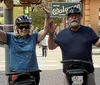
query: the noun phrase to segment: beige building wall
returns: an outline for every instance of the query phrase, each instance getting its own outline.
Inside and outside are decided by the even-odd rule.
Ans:
[[[100,1],[100,0],[83,0],[83,24],[87,26],[91,26],[96,33],[98,34],[98,27],[99,15]]]
[[[91,0],[90,3],[90,22],[92,27],[98,35],[98,28],[99,24],[98,26],[99,18],[99,12],[100,4],[100,0]]]

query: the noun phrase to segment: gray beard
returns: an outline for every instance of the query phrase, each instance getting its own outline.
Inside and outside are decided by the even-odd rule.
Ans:
[[[75,21],[73,22],[69,22],[68,24],[70,28],[74,28],[80,26],[80,23]]]

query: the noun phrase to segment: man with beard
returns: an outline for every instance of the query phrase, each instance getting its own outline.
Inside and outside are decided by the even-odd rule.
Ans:
[[[92,30],[93,29],[87,26],[81,25],[82,14],[80,8],[76,6],[73,6],[68,9],[67,19],[68,23],[68,27],[59,32],[55,39],[53,38],[54,32],[56,28],[56,25],[54,23],[48,24],[48,28],[50,28],[49,31],[49,35],[48,46],[50,50],[52,50],[58,47],[58,45],[61,49],[62,55],[62,59],[65,60],[74,60],[74,59],[87,61],[92,62],[93,62],[92,57],[92,44],[97,45],[95,46],[100,47],[100,40],[98,36],[97,37],[96,33]],[[92,65],[85,65],[85,67],[89,74],[88,75],[88,84],[86,85],[96,85],[95,82],[94,66]],[[66,71],[67,69],[68,71],[68,64],[63,64],[63,71],[65,75]],[[68,85],[65,83],[67,83],[65,80],[64,85]]]

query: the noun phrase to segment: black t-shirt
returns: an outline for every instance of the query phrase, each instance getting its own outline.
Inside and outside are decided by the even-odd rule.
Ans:
[[[63,60],[78,59],[87,61],[91,61],[92,63],[92,44],[95,44],[98,40],[99,38],[96,34],[92,29],[92,28],[81,25],[79,30],[75,32],[70,30],[70,29],[69,27],[63,30],[56,36],[55,41],[60,47],[62,52],[62,58]],[[93,65],[90,65],[86,67],[87,69],[90,73],[94,71],[94,69]],[[66,72],[66,70],[68,67],[69,66],[64,64],[63,67],[64,72]]]

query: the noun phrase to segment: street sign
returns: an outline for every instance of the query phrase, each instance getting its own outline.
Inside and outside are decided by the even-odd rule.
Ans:
[[[20,3],[23,4],[39,4],[43,1],[41,0],[20,0]]]
[[[51,15],[50,13],[51,17],[66,17],[68,8],[72,6],[76,6],[74,5],[79,6],[80,6],[80,2],[51,2],[50,5],[50,11]]]
[[[12,24],[4,24],[4,31],[8,32],[6,31],[13,32],[13,29],[14,25]]]

